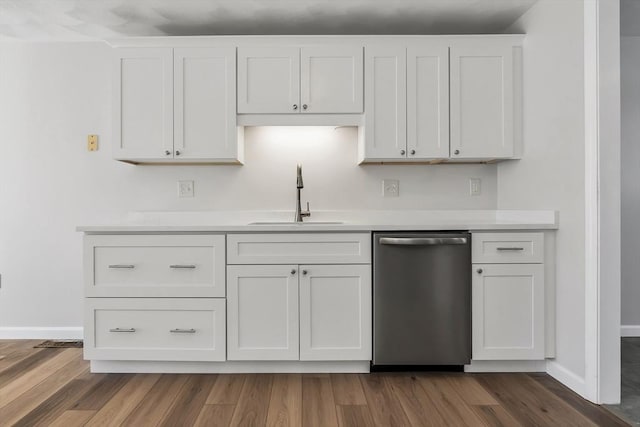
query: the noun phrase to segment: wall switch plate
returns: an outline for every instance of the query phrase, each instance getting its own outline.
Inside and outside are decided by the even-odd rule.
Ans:
[[[178,181],[178,197],[183,198],[194,197],[194,181]]]
[[[98,149],[98,135],[88,135],[87,141],[88,143],[88,151],[97,151]]]
[[[469,194],[472,196],[477,196],[481,194],[481,179],[477,178],[470,178],[469,181]]]
[[[382,189],[383,197],[399,197],[399,180],[393,179],[384,179],[382,182]]]

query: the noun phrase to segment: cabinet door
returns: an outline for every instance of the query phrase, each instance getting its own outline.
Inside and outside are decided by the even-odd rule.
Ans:
[[[406,48],[400,47],[368,46],[365,51],[365,155],[365,159],[391,159],[406,158]]]
[[[173,158],[173,86],[172,82],[173,64],[172,48],[120,48],[115,50],[113,90],[114,155],[116,159],[136,160]]]
[[[296,47],[262,47],[258,48],[238,48],[238,113],[296,113],[300,111],[299,105],[300,93],[300,50]]]
[[[300,360],[370,360],[372,352],[371,343],[372,332],[371,301],[371,265],[310,265],[300,267]]]
[[[316,46],[301,48],[301,101],[303,113],[361,113],[363,109],[363,48],[359,46]]]
[[[227,266],[228,360],[299,360],[298,280],[297,265],[244,265],[244,266]]]
[[[408,158],[422,159],[449,158],[449,70],[448,47],[433,47],[409,48],[407,52],[407,144]]]
[[[473,348],[473,360],[544,360],[544,264],[474,264],[472,298]]]
[[[237,159],[238,153],[236,119],[236,95],[235,48],[176,48],[174,52],[175,129],[174,136],[174,153],[176,159],[216,160]]]
[[[451,158],[506,158],[514,156],[514,93],[513,58],[512,47],[490,46],[485,45],[473,47],[451,47],[451,54]]]

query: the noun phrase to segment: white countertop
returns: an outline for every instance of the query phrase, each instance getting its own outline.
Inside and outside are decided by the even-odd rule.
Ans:
[[[101,221],[95,224],[78,226],[77,231],[88,233],[182,232],[255,232],[328,231],[347,232],[351,231],[444,230],[530,230],[558,229],[559,224],[558,211],[545,210],[528,211],[520,210],[417,210],[383,211],[369,210],[365,211],[313,211],[311,218],[305,218],[305,224],[292,223],[293,211],[194,211],[190,212],[162,211],[132,212],[125,217]],[[279,224],[250,224],[254,222],[283,222]],[[322,224],[318,222],[341,222],[330,224]]]

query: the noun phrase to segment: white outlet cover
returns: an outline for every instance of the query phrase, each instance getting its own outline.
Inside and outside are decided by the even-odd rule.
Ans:
[[[481,193],[481,179],[477,178],[470,178],[469,181],[469,194],[472,196],[479,196]]]
[[[395,179],[384,179],[382,182],[382,189],[383,197],[399,197],[399,180]]]
[[[183,198],[194,197],[194,181],[178,181],[178,197]]]

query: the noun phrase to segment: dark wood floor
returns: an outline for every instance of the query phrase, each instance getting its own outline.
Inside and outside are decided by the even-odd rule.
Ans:
[[[80,349],[34,349],[35,341],[0,341],[0,426],[76,426],[89,425],[120,426],[225,426],[229,425],[258,426],[560,426],[623,426],[628,425],[599,406],[588,403],[545,374],[460,374],[456,373],[330,374],[190,375],[126,374],[90,374]]]

